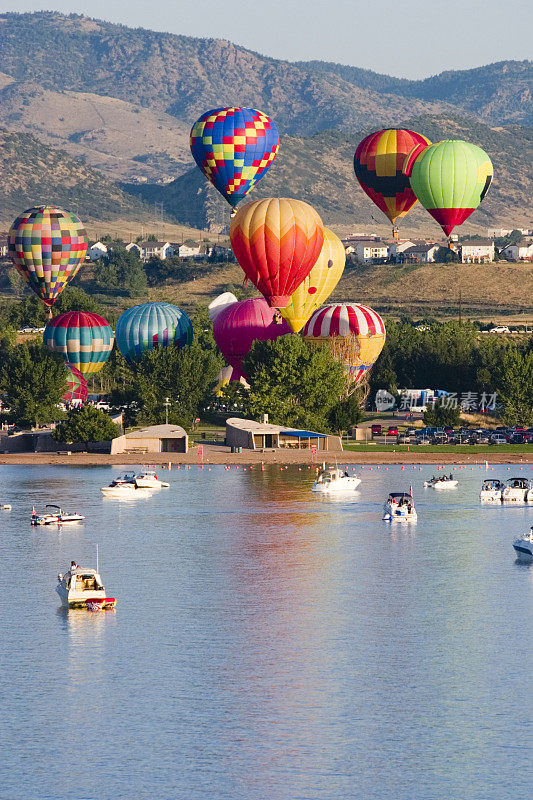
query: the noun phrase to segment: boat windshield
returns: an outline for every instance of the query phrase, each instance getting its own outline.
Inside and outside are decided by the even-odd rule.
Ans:
[[[527,488],[527,479],[519,478],[512,478],[507,481],[509,488]]]

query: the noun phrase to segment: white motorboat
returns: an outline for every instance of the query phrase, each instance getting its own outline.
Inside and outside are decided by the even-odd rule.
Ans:
[[[89,610],[95,610],[114,607],[116,603],[116,598],[108,597],[97,569],[72,566],[65,574],[58,573],[58,584],[56,589],[65,608],[85,608]]]
[[[483,502],[496,502],[501,503],[502,499],[502,492],[506,485],[501,481],[497,479],[487,479],[483,481],[480,493],[480,500]]]
[[[147,471],[145,470],[135,476],[135,483],[138,488],[168,488],[171,484],[159,480],[155,471]]]
[[[411,493],[399,492],[401,493],[390,493],[384,505],[382,521],[392,521],[417,522],[417,513],[414,505],[413,498]]]
[[[137,488],[135,480],[136,478],[135,473],[127,473],[112,480],[108,487],[101,487],[101,490],[104,495],[118,497],[132,496],[135,492]]]
[[[113,481],[108,487],[101,487],[101,491],[105,496],[112,497],[130,497],[141,496],[142,492],[136,486],[135,482],[127,483],[116,483]]]
[[[10,504],[6,503],[0,503],[0,510],[4,510],[9,511],[13,508],[12,507]]]
[[[533,502],[533,487],[526,477],[509,478],[502,492],[502,502]]]
[[[528,533],[513,542],[513,546],[518,560],[527,561],[533,560],[533,525]]]
[[[311,491],[321,493],[349,493],[354,492],[361,483],[361,479],[356,476],[350,476],[347,471],[343,471],[336,467],[328,467],[319,471],[317,478],[312,486]]]
[[[53,504],[46,504],[46,508],[56,509],[56,511],[45,512],[40,514],[33,508],[31,519],[31,525],[38,526],[53,524],[60,524],[84,521],[85,517],[76,513],[64,512],[60,506]]]
[[[424,482],[424,488],[446,489],[450,489],[458,487],[458,480],[454,479],[451,473],[449,477],[445,475],[438,477],[433,476],[430,480]]]

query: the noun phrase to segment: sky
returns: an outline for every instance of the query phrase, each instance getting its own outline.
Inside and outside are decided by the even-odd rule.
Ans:
[[[34,2],[30,0],[2,0],[0,12],[47,10],[81,14],[126,25],[191,36],[226,39],[267,56],[291,61],[312,60],[330,61],[364,68],[399,77],[422,78],[448,70],[473,68],[498,61],[531,59],[533,55],[531,28],[533,21],[533,3],[529,0],[404,0],[373,2],[369,0],[235,0],[228,2],[216,0],[82,0]]]

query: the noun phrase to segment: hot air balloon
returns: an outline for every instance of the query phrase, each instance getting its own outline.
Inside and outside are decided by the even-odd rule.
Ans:
[[[107,321],[99,315],[91,312],[77,312],[73,311],[63,313],[52,319],[46,327],[43,336],[43,342],[46,347],[53,352],[59,352],[65,360],[74,366],[86,377],[92,375],[97,372],[103,367],[111,352],[114,340],[112,329]]]
[[[195,161],[206,177],[233,207],[240,201],[265,174],[276,156],[279,146],[279,136],[275,124],[268,116],[257,110],[249,108],[232,107],[214,109],[203,114],[193,125],[190,135],[190,148]]]
[[[403,170],[410,179],[411,186],[419,201],[441,226],[445,234],[449,236],[455,226],[463,223],[477,207],[487,193],[493,177],[493,166],[487,154],[479,146],[460,140],[446,140],[431,145],[420,152],[413,151],[406,160]]]
[[[375,362],[384,346],[386,336],[385,325],[380,315],[366,306],[345,303],[326,305],[317,310],[305,325],[302,334],[306,341],[313,343],[328,343],[335,358],[345,365],[349,382],[353,384],[358,384]]]
[[[149,302],[128,308],[119,318],[116,327],[115,333],[117,344],[126,361],[131,365],[140,360],[145,352],[161,347],[165,347],[171,344],[179,348],[192,343],[193,337],[193,331],[192,324],[188,316],[178,307],[166,302]]]
[[[8,239],[9,254],[15,266],[22,274],[35,294],[42,299],[49,310],[61,292],[78,271],[85,258],[88,242],[86,231],[80,219],[74,214],[56,207],[38,206],[27,210],[15,220],[9,232]]]
[[[427,146],[430,142],[425,136],[410,130],[400,129],[385,129],[373,133],[363,139],[357,147],[354,158],[354,172],[361,186],[365,192],[388,218],[394,226],[397,219],[405,216],[416,202],[416,197],[405,174],[403,174],[402,169],[405,159],[415,146]]]
[[[329,296],[339,281],[344,269],[346,257],[345,249],[340,239],[330,229],[324,228],[324,241],[319,257],[308,276],[296,290],[291,297],[289,304],[281,312],[282,316],[286,319],[294,332],[299,332],[311,315]]]
[[[75,401],[86,402],[87,398],[88,389],[86,380],[81,372],[68,361],[64,364],[68,371],[67,387],[67,391],[62,397],[63,401],[67,403],[71,403]]]
[[[249,203],[239,209],[230,226],[230,238],[234,253],[245,274],[264,296],[272,307],[283,308],[287,306],[293,293],[309,274],[322,249],[324,235],[322,222],[316,211],[305,202],[286,198],[270,198]]]
[[[291,332],[287,322],[281,319],[276,309],[271,308],[263,298],[253,298],[231,304],[227,306],[219,312],[214,321],[213,330],[215,340],[225,359],[233,368],[232,380],[239,380],[243,375],[241,368],[242,360],[250,350],[254,341],[258,340],[262,341],[275,340],[280,336]]]

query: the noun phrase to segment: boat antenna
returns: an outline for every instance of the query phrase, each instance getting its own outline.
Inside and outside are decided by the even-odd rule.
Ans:
[[[99,573],[99,557],[98,548],[98,544],[96,544],[96,572]]]

